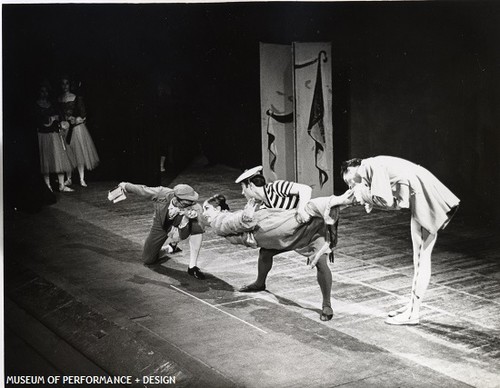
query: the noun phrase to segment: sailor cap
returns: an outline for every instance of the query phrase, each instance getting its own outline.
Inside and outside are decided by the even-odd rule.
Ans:
[[[235,180],[235,183],[241,183],[241,182],[254,176],[260,174],[262,174],[263,168],[263,166],[259,166],[246,170]]]

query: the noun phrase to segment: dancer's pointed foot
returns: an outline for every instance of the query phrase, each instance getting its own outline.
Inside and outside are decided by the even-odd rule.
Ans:
[[[331,307],[329,306],[324,306],[321,313],[320,318],[321,321],[328,321],[332,319],[333,317],[333,311]]]
[[[70,186],[72,183],[72,179],[70,178],[68,178],[64,183],[65,186]]]
[[[84,179],[81,179],[80,181],[80,185],[83,187],[87,187],[87,185]]]

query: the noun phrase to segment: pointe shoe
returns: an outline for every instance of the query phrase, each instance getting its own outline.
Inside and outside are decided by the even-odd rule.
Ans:
[[[332,319],[333,317],[333,312],[332,308],[328,306],[324,306],[321,313],[320,318],[321,321],[328,321]]]
[[[70,178],[68,178],[64,183],[65,186],[70,186],[72,183],[72,179]]]
[[[390,317],[385,320],[385,323],[391,325],[415,325],[419,324],[419,318],[411,318],[407,316],[405,315],[407,314],[400,314],[393,317]]]
[[[59,190],[61,192],[74,192],[74,190],[66,186],[62,186],[62,188],[60,185]]]
[[[80,181],[80,185],[83,187],[87,187],[87,185],[85,181],[86,180],[81,179]]]
[[[51,193],[52,191],[53,193],[53,190],[51,186],[49,185],[47,185],[47,186]]]
[[[394,317],[400,314],[405,312],[408,308],[408,306],[406,305],[400,308],[395,310],[389,311],[388,316],[389,317]]]

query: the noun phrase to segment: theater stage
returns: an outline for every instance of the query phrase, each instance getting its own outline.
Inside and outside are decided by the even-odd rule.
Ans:
[[[5,213],[5,271],[6,375],[132,376],[139,386],[148,385],[147,376],[174,377],[176,386],[241,387],[500,387],[500,243],[497,231],[467,227],[459,213],[438,239],[433,256],[433,275],[422,313],[420,326],[396,327],[383,323],[387,311],[404,303],[409,291],[413,271],[408,212],[375,212],[367,216],[360,207],[342,211],[333,274],[334,319],[326,323],[319,320],[321,300],[315,270],[307,269],[304,258],[292,252],[278,256],[267,282],[268,291],[255,294],[238,293],[238,287],[255,279],[258,250],[231,245],[208,229],[205,236],[198,266],[208,275],[205,281],[195,280],[186,273],[190,245],[181,242],[183,252],[172,255],[167,262],[152,270],[141,264],[141,248],[152,221],[152,204],[132,195],[116,205],[107,201],[107,191],[118,182],[89,182],[89,188],[75,187],[75,193],[57,194],[58,202],[33,215],[14,211]],[[193,164],[170,184],[189,183],[200,193],[202,201],[216,192],[225,194],[234,210],[244,205],[239,186],[232,183],[241,171],[223,166],[204,168]],[[173,380],[160,380],[165,386]]]

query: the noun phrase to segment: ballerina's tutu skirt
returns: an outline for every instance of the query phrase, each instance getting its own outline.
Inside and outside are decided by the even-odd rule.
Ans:
[[[62,140],[58,133],[54,132],[48,133],[38,133],[39,150],[41,171],[43,174],[71,172],[76,165],[72,152],[68,146],[63,144]]]
[[[87,170],[91,170],[95,168],[99,163],[99,159],[96,148],[88,130],[84,123],[74,126],[73,131],[71,138],[70,147],[75,157],[77,165],[84,165]]]

